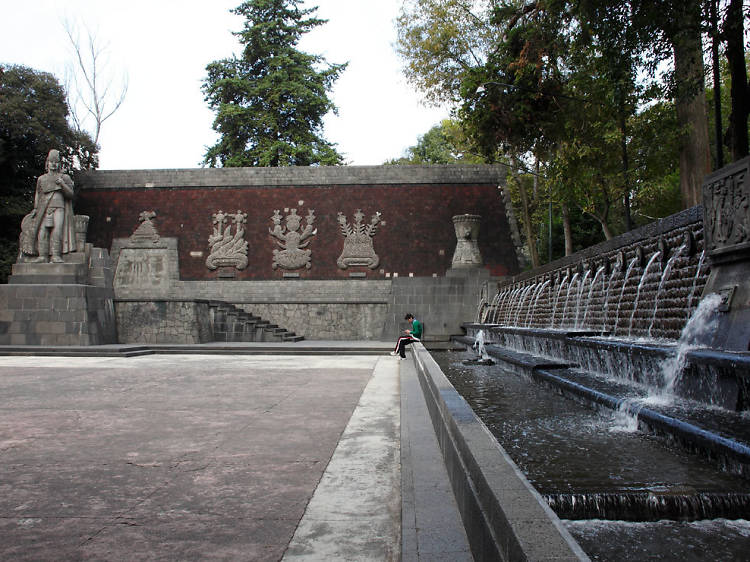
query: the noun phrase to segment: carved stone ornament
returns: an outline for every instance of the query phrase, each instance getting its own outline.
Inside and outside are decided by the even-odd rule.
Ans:
[[[208,238],[210,253],[206,260],[206,266],[210,269],[233,267],[239,270],[244,269],[248,264],[248,243],[244,238],[244,226],[248,215],[239,210],[235,213],[225,213],[220,210],[212,216],[212,222],[214,226],[212,235]],[[231,232],[234,225],[234,233]]]
[[[160,237],[152,221],[156,216],[155,211],[142,211],[139,216],[140,223],[129,239],[128,247],[142,247],[144,248],[157,246],[160,241]]]
[[[478,239],[481,216],[468,214],[452,216],[457,239],[457,243],[452,262],[452,268],[477,268],[482,266],[482,259],[478,244]]]
[[[730,254],[750,254],[750,185],[748,181],[748,173],[750,169],[750,157],[746,157],[708,176],[703,185],[704,230],[707,250],[712,259],[721,259],[728,258]]]
[[[279,210],[274,210],[274,214],[271,218],[274,227],[269,229],[269,233],[281,249],[273,249],[272,269],[280,268],[290,270],[303,268],[311,269],[311,250],[305,249],[309,244],[311,237],[317,234],[317,229],[313,229],[313,224],[315,217],[313,210],[309,210],[305,218],[306,224],[302,229],[302,219],[297,213],[297,209],[293,208],[284,220],[286,225],[282,226],[282,217]]]
[[[337,261],[338,268],[345,269],[351,266],[364,266],[374,269],[379,265],[379,258],[374,250],[372,237],[376,234],[381,217],[381,213],[377,212],[372,216],[368,224],[362,224],[364,215],[358,208],[354,216],[355,220],[353,224],[348,223],[343,213],[339,212],[337,217],[344,240],[343,250]]]

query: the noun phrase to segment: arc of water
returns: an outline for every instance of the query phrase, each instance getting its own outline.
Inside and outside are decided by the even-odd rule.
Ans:
[[[616,267],[612,269],[609,280],[607,284],[607,288],[604,299],[603,312],[602,322],[601,327],[602,332],[607,332],[607,324],[609,304],[609,299],[613,282],[619,272],[618,268]]]
[[[575,286],[579,275],[577,271],[571,279],[566,295],[565,304],[563,308],[563,313],[561,323],[561,327],[564,327],[566,324],[568,305],[570,300],[571,292]]]
[[[499,290],[494,296],[491,302],[489,311],[488,316],[489,323],[494,323],[497,315],[497,308],[499,305],[499,301],[504,291]]]
[[[560,294],[567,281],[569,276],[566,274],[559,286],[556,295],[552,311],[550,328],[554,328],[555,320]]]
[[[696,288],[697,284],[704,261],[705,255],[705,248],[701,253],[690,293],[687,300],[687,316],[689,320],[691,311],[693,309],[692,302]]]
[[[493,313],[493,318],[492,323],[497,324],[498,322],[498,317],[500,310],[504,303],[511,288],[507,287],[503,291],[498,293],[498,297]]]
[[[632,331],[635,314],[638,308],[639,301],[641,290],[648,276],[652,264],[661,256],[661,252],[659,251],[651,256],[642,275],[637,288],[636,297],[630,319],[628,333],[629,338],[632,332]]]
[[[701,301],[681,332],[675,355],[662,364],[662,376],[663,384],[662,395],[671,401],[674,397],[674,390],[687,362],[687,353],[699,346],[704,338],[716,331],[716,312],[721,302],[721,296],[712,293]]]
[[[675,260],[681,256],[686,247],[685,243],[683,243],[678,250],[671,255],[664,268],[661,276],[655,297],[653,311],[648,330],[648,336],[651,337],[652,330],[657,314],[659,303],[659,297],[666,282],[669,279]]]
[[[514,312],[515,307],[522,292],[524,288],[519,286],[513,291],[509,297],[509,303],[505,308],[503,320],[503,324],[507,326],[511,324],[511,318]]]
[[[586,301],[586,305],[581,323],[582,327],[586,325],[586,320],[591,302],[592,294],[594,288],[595,288],[597,280],[604,271],[606,266],[602,265],[597,270],[591,283],[587,297]]]
[[[535,288],[537,284],[529,284],[523,291],[520,297],[514,320],[514,325],[518,326],[520,322],[520,318],[524,303],[526,302],[527,297]]]
[[[621,304],[625,289],[631,272],[637,263],[638,261],[638,255],[631,260],[628,266],[626,273],[624,277],[623,282],[618,300],[618,303],[616,311],[615,320],[613,326],[613,334],[617,333]]]
[[[581,302],[581,298],[586,286],[586,282],[590,275],[591,269],[586,269],[584,276],[580,284],[576,300],[575,319],[574,326],[577,330],[579,326],[579,319]]]
[[[550,281],[549,279],[540,284],[539,283],[539,288],[533,297],[533,304],[530,308],[529,313],[531,314],[527,314],[526,325],[527,327],[531,327],[534,315],[538,305],[538,301],[545,288],[549,286]]]
[[[498,324],[500,319],[499,316],[502,309],[509,295],[512,291],[512,287],[507,287],[502,293],[499,297],[494,313],[493,318],[493,323]]]

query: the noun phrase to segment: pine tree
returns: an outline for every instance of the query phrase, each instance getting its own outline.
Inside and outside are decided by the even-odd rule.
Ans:
[[[212,127],[221,135],[219,142],[207,150],[204,162],[211,167],[319,165],[336,165],[344,162],[332,143],[322,137],[323,116],[336,109],[327,94],[347,64],[328,64],[323,57],[306,53],[296,49],[301,36],[328,21],[311,16],[318,8],[300,9],[301,0],[249,0],[230,11],[245,18],[243,29],[235,33],[243,47],[242,55],[213,62],[207,66],[207,76],[202,87],[206,102],[217,114]]]

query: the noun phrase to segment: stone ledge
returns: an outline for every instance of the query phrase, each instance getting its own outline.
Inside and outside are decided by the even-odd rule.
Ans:
[[[536,490],[531,485],[461,396],[446,378],[435,361],[420,343],[412,346],[415,364],[446,465],[462,516],[474,557],[479,560],[554,560],[561,561],[590,560]]]
[[[270,187],[295,186],[370,185],[409,184],[504,184],[507,170],[505,165],[442,165],[416,166],[331,166],[264,168],[216,168],[133,170],[100,170],[78,173],[76,179],[80,188],[94,190],[119,189],[144,189],[174,187],[188,188],[195,187]]]

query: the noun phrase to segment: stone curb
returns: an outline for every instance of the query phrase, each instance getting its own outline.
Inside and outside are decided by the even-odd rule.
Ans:
[[[444,375],[435,361],[420,343],[413,346],[414,360],[463,521],[475,560],[554,560],[559,561],[590,560],[564,527],[559,519],[525,477],[481,421]]]

